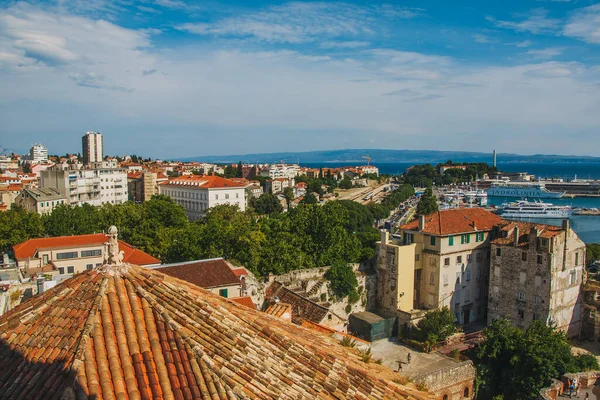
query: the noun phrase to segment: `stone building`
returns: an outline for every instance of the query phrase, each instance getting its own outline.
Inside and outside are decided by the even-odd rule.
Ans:
[[[584,279],[585,245],[571,228],[567,219],[561,227],[523,222],[505,221],[497,227],[491,249],[492,254],[491,261],[488,323],[495,319],[507,317],[515,326],[525,329],[536,319],[551,323],[571,337],[579,335],[581,324],[581,303],[580,290]]]
[[[583,340],[600,341],[600,282],[591,280],[588,280],[583,287],[582,300],[583,300],[582,309],[582,322],[581,337]]]
[[[490,240],[490,233],[494,227],[503,220],[496,215],[485,210],[473,208],[440,211],[420,218],[401,227],[401,234],[390,238],[386,233],[382,233],[382,241],[377,244],[378,304],[381,309],[402,314],[405,319],[413,320],[419,318],[423,311],[447,306],[454,312],[457,323],[464,325],[477,321],[485,321],[487,286],[487,278],[489,274]]]
[[[15,203],[30,211],[40,214],[50,214],[57,206],[67,203],[66,196],[60,193],[57,189],[49,188],[25,188],[15,199]]]

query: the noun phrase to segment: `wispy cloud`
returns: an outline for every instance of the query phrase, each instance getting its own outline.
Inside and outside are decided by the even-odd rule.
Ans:
[[[69,76],[69,80],[70,79],[75,82],[78,86],[96,89],[104,89],[113,91],[117,91],[130,93],[136,90],[132,88],[128,88],[121,86],[113,86],[106,83],[106,78],[105,76],[90,72],[91,73],[77,73]]]
[[[591,6],[580,9],[574,12],[569,18],[567,23],[564,28],[563,33],[566,36],[576,38],[594,44],[600,44],[600,4],[596,4]]]
[[[223,37],[246,38],[275,43],[301,43],[325,39],[357,37],[374,34],[379,28],[379,24],[386,19],[405,19],[414,18],[421,14],[423,10],[389,5],[375,6],[361,6],[343,3],[314,3],[293,2],[269,7],[261,11],[249,13],[236,17],[230,17],[207,23],[188,23],[177,25],[177,29],[196,34]]]
[[[319,46],[326,49],[333,48],[351,49],[369,46],[371,42],[361,41],[328,41],[319,43]]]
[[[143,76],[146,76],[154,74],[157,72],[157,69],[153,68],[148,70],[143,70],[142,73]]]
[[[555,32],[561,25],[561,19],[553,18],[548,17],[549,11],[543,8],[532,9],[529,13],[523,14],[515,14],[515,18],[520,20],[512,21],[498,20],[491,16],[486,17],[487,20],[499,27],[512,29],[521,32],[530,32],[536,34]]]
[[[505,45],[516,46],[514,47],[524,48],[529,47],[533,45],[533,42],[530,40],[526,40],[518,42],[513,42],[505,43]]]
[[[556,47],[550,47],[552,48],[538,49],[532,49],[526,52],[526,54],[538,59],[548,59],[553,58],[562,54],[564,50],[564,48]]]
[[[482,34],[475,34],[474,33],[473,38],[476,41],[474,42],[485,44],[495,43],[498,41],[494,39],[493,39],[486,35]]]

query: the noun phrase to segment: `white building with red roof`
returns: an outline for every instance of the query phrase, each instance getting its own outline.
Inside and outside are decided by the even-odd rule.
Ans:
[[[249,184],[216,176],[208,175],[187,175],[171,179],[159,185],[159,194],[168,196],[185,208],[188,218],[193,221],[198,219],[204,216],[209,208],[224,204],[237,205],[241,211],[245,211],[247,202],[246,195],[246,188]]]

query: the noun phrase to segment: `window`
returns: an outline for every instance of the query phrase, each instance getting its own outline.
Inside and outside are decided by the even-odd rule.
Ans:
[[[99,250],[85,250],[81,251],[81,257],[86,257],[99,256],[102,254],[102,250],[98,249]]]
[[[443,277],[443,284],[444,286],[448,286],[449,282],[448,274],[444,274]]]
[[[456,274],[456,284],[460,284],[461,278],[461,274],[462,273],[458,272]]]
[[[102,264],[103,263],[96,263],[96,267],[100,267]]]
[[[239,199],[239,193],[236,193],[236,199]]]
[[[437,245],[436,244],[436,238],[435,236],[431,236],[430,239],[430,244],[433,246]]]
[[[541,255],[537,255],[537,264],[542,264],[543,262],[543,256]]]
[[[533,317],[534,322],[535,320],[539,320],[540,318],[541,317],[537,314],[535,313],[534,312]]]
[[[469,303],[471,301],[470,294],[470,289],[471,288],[467,287],[464,292],[464,303]]]
[[[499,257],[501,256],[501,248],[497,247],[499,248],[496,248],[496,256]]]
[[[93,268],[93,264],[87,264],[86,266],[86,270],[92,270]]]
[[[451,258],[447,257],[444,260],[444,264],[445,266],[449,266],[450,264],[450,259]]]
[[[477,252],[476,254],[476,258],[477,262],[480,262],[482,259],[482,254],[481,252]]]
[[[72,274],[74,273],[74,266],[68,266],[67,269],[67,273]]]
[[[58,270],[60,275],[64,275],[64,267],[59,267]]]
[[[465,234],[461,235],[461,244],[466,244],[470,243],[470,234]]]
[[[218,194],[215,194],[215,199],[218,200]]]
[[[42,256],[43,263],[44,265],[48,264],[48,255],[46,254]]]
[[[576,266],[579,265],[579,252],[576,252],[575,255],[575,264]]]
[[[527,254],[526,252],[522,252],[521,256],[522,260],[523,261],[527,261]]]
[[[452,236],[451,235],[448,239],[448,244],[449,246],[453,246],[454,242],[454,237]]]
[[[228,289],[219,289],[219,296],[226,298],[228,298]]]
[[[456,261],[458,263],[462,263],[462,256],[457,256]]]
[[[469,396],[469,392],[470,392],[468,387],[467,386],[464,390],[463,394],[465,398],[468,398]]]
[[[520,309],[519,308],[518,313],[520,319],[524,319],[524,310]]]
[[[229,194],[225,194],[225,199],[229,199]]]
[[[541,297],[536,295],[534,297],[534,304],[540,304],[541,302]]]
[[[470,263],[472,258],[472,255],[471,254],[467,254],[467,263]]]
[[[420,254],[415,254],[415,261],[418,261],[416,262],[420,261]]]
[[[74,251],[76,252],[71,252],[57,253],[56,255],[56,259],[66,259],[77,258],[78,256],[78,252]]]
[[[523,292],[519,292],[519,300],[521,301],[525,301],[525,293]]]
[[[476,234],[476,242],[479,242],[484,240],[484,234],[483,232],[479,232],[477,233]]]
[[[435,274],[434,272],[430,272],[430,276],[429,283],[430,285],[434,285],[435,283]]]
[[[466,271],[466,281],[470,281],[471,279],[471,270],[467,268]]]
[[[577,282],[577,271],[575,270],[570,273],[570,285],[576,284]]]

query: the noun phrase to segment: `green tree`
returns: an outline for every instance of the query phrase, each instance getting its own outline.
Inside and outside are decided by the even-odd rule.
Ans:
[[[317,204],[318,202],[318,200],[316,196],[311,193],[306,193],[303,198],[300,202],[300,204]]]
[[[548,386],[553,378],[558,378],[568,372],[577,372],[587,369],[598,369],[597,360],[586,357],[573,357],[568,339],[564,333],[538,320],[533,322],[527,330],[523,331],[515,327],[507,319],[495,321],[484,330],[486,340],[480,344],[476,353],[478,398],[488,399],[501,394],[506,398],[521,400],[537,399],[540,388]]]
[[[352,268],[347,263],[341,262],[336,262],[325,274],[326,279],[330,282],[330,286],[337,297],[342,298],[346,297],[356,290],[358,283],[355,273]]]
[[[367,208],[371,214],[373,218],[374,219],[378,221],[388,218],[390,214],[389,210],[384,206],[380,204],[372,203],[367,204]]]
[[[44,215],[42,219],[46,233],[50,236],[64,236],[88,234],[102,232],[102,222],[98,208],[85,203],[80,206],[63,204],[58,206],[48,215]]]
[[[237,165],[236,171],[236,177],[238,178],[242,178],[243,176],[243,166],[241,161],[239,161]]]
[[[349,189],[353,187],[352,180],[351,180],[347,177],[344,177],[340,182],[338,186],[341,189]]]
[[[288,212],[291,208],[291,204],[295,197],[293,188],[289,187],[287,187],[283,190],[283,194],[285,198]]]
[[[444,308],[434,310],[427,312],[423,318],[418,322],[417,327],[419,328],[421,335],[421,340],[430,344],[431,345],[444,340],[451,335],[456,332],[456,325],[454,316],[451,310],[447,307],[442,307]]]
[[[255,210],[258,214],[263,215],[270,215],[276,213],[280,213],[284,210],[278,198],[276,195],[269,193],[263,193],[253,204]]]
[[[7,252],[11,250],[12,246],[30,239],[42,236],[44,232],[42,221],[38,213],[27,211],[23,208],[17,205],[13,205],[10,210],[4,212],[0,212],[0,252]]]
[[[586,245],[586,262],[591,263],[597,260],[600,260],[600,243],[591,243]]]
[[[438,211],[438,207],[437,200],[433,195],[431,187],[428,187],[424,192],[419,201],[416,212],[420,215],[427,215]]]

